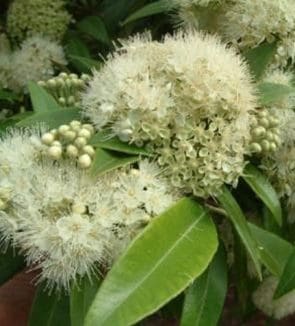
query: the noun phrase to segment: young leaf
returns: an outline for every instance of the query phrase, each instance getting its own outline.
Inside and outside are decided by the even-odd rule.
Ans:
[[[259,83],[258,88],[260,96],[260,104],[264,106],[266,105],[270,105],[275,104],[290,95],[294,93],[295,93],[295,88],[284,85],[274,83],[270,83],[267,82],[263,83]]]
[[[244,55],[249,65],[252,72],[256,78],[258,80],[259,80],[265,71],[268,65],[276,52],[277,48],[277,44],[278,43],[274,42],[270,44],[266,42],[257,47],[246,52]]]
[[[65,295],[57,294],[55,293],[49,294],[45,291],[44,286],[39,286],[37,290],[31,311],[28,326],[70,326],[71,324],[70,320],[69,301],[69,297]]]
[[[110,271],[97,294],[86,317],[85,326],[93,326],[97,325],[104,326],[124,326],[133,324],[155,311],[181,292],[197,277],[203,273],[212,259],[216,251],[218,243],[215,226],[207,212],[198,204],[190,199],[184,198],[171,208],[151,222],[134,240],[122,256],[118,260]]]
[[[283,271],[278,285],[275,292],[274,297],[276,299],[282,296],[295,289],[295,249],[293,249],[293,251],[288,260],[285,266]]]
[[[254,237],[258,243],[260,250],[260,258],[262,262],[271,273],[277,276],[281,275],[284,267],[294,248],[290,243],[274,234],[263,229],[253,224],[247,223]]]
[[[282,224],[282,212],[280,202],[277,195],[275,190],[267,179],[254,165],[248,164],[244,170],[245,174],[243,178],[256,194],[263,202],[268,208],[271,212],[277,223],[281,226]]]
[[[107,45],[111,44],[110,36],[109,38],[108,32],[104,23],[100,17],[96,16],[88,16],[81,21],[77,24],[77,28],[84,33],[89,35],[93,37],[95,39]]]
[[[209,326],[213,326],[217,325],[221,313],[225,298],[227,289],[227,266],[225,253],[223,249],[221,247],[210,264],[206,272],[196,279],[192,286],[188,290],[186,294],[180,326],[200,326],[204,325]]]
[[[70,306],[71,322],[71,326],[79,326],[83,325],[85,317],[91,304],[100,285],[101,279],[97,278],[93,278],[90,282],[88,276],[84,276],[79,283],[78,281],[74,286],[71,291],[70,298]]]
[[[259,260],[259,254],[257,250],[257,244],[255,240],[252,235],[247,223],[246,219],[241,209],[235,199],[227,188],[223,187],[222,191],[218,197],[218,200],[227,213],[241,239],[253,261],[254,265],[259,276],[261,279],[261,268]]]
[[[7,281],[18,272],[23,269],[25,265],[23,257],[16,254],[15,255],[14,249],[9,247],[6,251],[5,253],[0,253],[0,285],[1,285]]]
[[[151,3],[147,4],[147,5],[133,13],[126,19],[121,23],[121,27],[131,22],[135,21],[139,19],[158,14],[162,13],[166,11],[167,11],[167,1],[165,0],[162,0]]]
[[[29,82],[28,86],[31,99],[33,107],[34,112],[44,112],[61,109],[61,108],[55,100],[44,88],[33,82]]]
[[[96,133],[90,140],[89,143],[94,146],[100,148],[112,150],[118,152],[129,154],[138,155],[143,155],[147,156],[151,155],[148,151],[143,148],[120,141],[119,138],[115,137],[110,138],[108,134],[104,132],[98,132],[100,133]]]
[[[50,128],[55,128],[63,124],[71,122],[73,120],[78,120],[81,118],[80,113],[78,108],[64,108],[62,109],[55,110],[44,112],[38,112],[23,120],[17,123],[16,126],[22,127],[29,126],[33,125],[37,123],[44,123]]]
[[[99,148],[96,151],[95,155],[94,160],[91,167],[90,173],[94,176],[100,175],[110,171],[117,168],[133,163],[139,160],[141,156],[129,155],[125,155],[109,151]]]

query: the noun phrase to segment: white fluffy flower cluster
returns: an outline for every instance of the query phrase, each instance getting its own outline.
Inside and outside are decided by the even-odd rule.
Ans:
[[[138,37],[125,42],[106,63],[104,68],[94,73],[94,77],[82,98],[84,113],[98,129],[108,128],[123,141],[140,145],[147,144],[158,156],[158,163],[164,168],[172,183],[176,187],[202,197],[216,194],[223,183],[235,185],[245,166],[244,156],[250,141],[250,114],[255,106],[255,99],[251,78],[243,61],[232,49],[227,48],[215,37],[205,36],[193,32],[184,34],[180,33],[173,37],[166,37],[163,43],[150,41],[149,37]]]
[[[58,44],[44,37],[38,36],[34,36],[29,38],[23,42],[20,49],[12,53],[4,53],[0,54],[1,58],[1,67],[5,68],[1,72],[1,78],[0,82],[2,87],[6,87],[18,92],[22,91],[27,85],[29,81],[36,81],[49,79],[50,77],[54,75],[54,68],[53,63],[66,64],[64,53],[62,47]]]
[[[256,307],[262,311],[267,315],[272,317],[276,319],[281,319],[285,317],[294,313],[295,311],[295,290],[294,290],[275,300],[273,298],[276,288],[278,284],[278,280],[275,276],[267,277],[254,293],[252,298],[254,303]]]
[[[34,264],[41,269],[41,280],[47,280],[49,286],[53,286],[69,288],[71,282],[79,276],[88,275],[97,270],[103,265],[108,266],[124,248],[132,237],[153,217],[160,214],[176,200],[176,195],[172,194],[165,180],[160,177],[160,171],[154,164],[143,161],[139,163],[138,168],[125,168],[104,176],[96,180],[67,161],[63,161],[55,164],[41,155],[40,133],[32,130],[21,132],[13,132],[0,141],[0,233],[4,243],[10,242],[17,248],[26,255],[28,264]]]
[[[225,36],[226,40],[235,44],[244,49],[254,48],[265,41],[270,43],[274,42],[276,38],[279,40],[277,53],[275,57],[275,65],[286,66],[288,59],[295,60],[295,18],[294,14],[295,8],[295,2],[292,0],[235,0],[229,1],[220,20],[222,22],[221,33]]]

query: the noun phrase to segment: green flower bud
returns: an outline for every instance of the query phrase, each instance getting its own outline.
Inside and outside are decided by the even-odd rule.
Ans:
[[[250,146],[250,150],[253,152],[259,153],[262,152],[262,148],[260,144],[256,143],[252,143]]]

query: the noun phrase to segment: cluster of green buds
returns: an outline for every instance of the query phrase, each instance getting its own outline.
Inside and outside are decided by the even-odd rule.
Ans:
[[[39,81],[38,84],[43,87],[57,100],[60,105],[67,107],[78,107],[80,104],[80,95],[82,90],[86,87],[89,80],[90,80],[90,76],[86,74],[82,74],[81,77],[73,73],[70,74],[63,72],[57,76],[50,79],[46,81]]]
[[[281,143],[280,134],[279,124],[279,120],[273,113],[268,110],[264,108],[258,108],[255,116],[253,120],[251,132],[252,141],[250,147],[251,153],[264,153],[273,152],[277,150]]]
[[[41,137],[42,143],[48,147],[46,153],[51,159],[55,160],[59,160],[65,158],[75,159],[78,165],[82,169],[86,169],[90,167],[95,153],[93,146],[89,145],[89,140],[94,133],[94,127],[90,124],[83,124],[79,121],[74,120],[68,124],[62,125],[57,129],[53,129],[48,132],[44,133]]]

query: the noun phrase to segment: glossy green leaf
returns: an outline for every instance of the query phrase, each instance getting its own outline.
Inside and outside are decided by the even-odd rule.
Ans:
[[[281,275],[280,280],[275,292],[274,297],[275,299],[280,297],[295,289],[295,249],[294,247],[292,254],[290,255]]]
[[[292,244],[274,234],[263,229],[253,224],[248,223],[250,229],[253,235],[258,243],[260,251],[260,258],[262,262],[271,273],[277,276],[281,275],[284,267],[293,250]]]
[[[72,63],[78,64],[80,66],[80,70],[82,69],[83,72],[86,73],[90,74],[91,73],[93,69],[99,70],[101,67],[101,63],[98,61],[85,57],[83,57],[75,55],[69,55],[69,59],[70,58]]]
[[[78,36],[74,35],[67,41],[67,42],[65,46],[66,53],[69,60],[79,72],[84,73],[90,73],[88,68],[89,67],[85,68],[85,62],[81,63],[80,61],[76,59],[71,59],[74,57],[86,58],[91,59],[91,56],[87,46]]]
[[[74,286],[71,291],[70,298],[71,326],[79,326],[83,325],[85,317],[99,287],[102,280],[98,278],[94,278],[90,281],[87,275],[78,282]]]
[[[60,105],[55,101],[55,100],[44,88],[33,82],[29,82],[28,87],[33,107],[34,112],[44,112],[61,109]]]
[[[12,277],[18,272],[23,269],[25,265],[24,260],[25,259],[21,256],[16,254],[14,249],[9,247],[4,253],[2,251],[0,254],[0,285],[1,285],[7,281]]]
[[[259,99],[261,105],[273,105],[279,102],[288,96],[295,93],[295,88],[280,84],[272,83],[265,82],[258,85],[258,89],[260,97]]]
[[[133,242],[113,266],[99,290],[86,318],[85,326],[124,326],[133,324],[155,311],[183,291],[193,280],[204,272],[215,254],[218,243],[215,226],[207,212],[199,204],[189,199],[185,198],[161,215],[153,220]]]
[[[256,271],[261,279],[261,268],[259,260],[259,253],[257,249],[257,243],[253,237],[249,228],[245,217],[240,207],[231,193],[224,185],[222,192],[218,195],[218,200],[228,215],[241,239],[253,261]]]
[[[186,294],[184,304],[181,322],[181,326],[216,326],[221,314],[227,291],[227,265],[225,251],[220,247],[218,252],[209,266],[205,273],[198,277],[193,284],[188,290]]]
[[[100,17],[96,16],[88,16],[81,21],[77,24],[77,28],[84,33],[89,35],[95,39],[108,45],[112,44],[109,36],[105,25],[103,21]]]
[[[55,128],[63,124],[71,122],[73,120],[78,120],[82,117],[81,116],[78,108],[62,108],[64,109],[55,110],[44,112],[38,112],[23,120],[17,123],[17,126],[22,127],[29,126],[33,125],[37,123],[44,123],[51,128]]]
[[[65,295],[59,293],[59,294],[53,292],[50,296],[46,290],[45,292],[44,286],[39,286],[35,296],[29,320],[28,326],[70,326],[71,324],[70,318],[69,301],[69,297]]]
[[[276,192],[266,177],[254,166],[252,164],[248,164],[244,171],[245,173],[243,178],[256,194],[268,208],[271,212],[277,223],[281,226],[282,224],[282,212],[280,202],[276,193]]]
[[[257,47],[248,51],[244,54],[252,72],[256,78],[257,80],[261,78],[271,60],[276,52],[277,48],[277,43],[275,42],[271,44],[270,44],[266,42]]]
[[[110,171],[117,168],[133,163],[139,160],[140,156],[131,155],[126,155],[98,148],[96,151],[95,155],[94,160],[91,167],[90,173],[94,176],[100,175]]]
[[[151,3],[150,3],[131,14],[128,18],[124,20],[121,24],[123,26],[131,22],[147,17],[165,12],[166,10],[167,12],[167,1],[165,0],[162,0]]]
[[[94,135],[89,141],[90,144],[96,147],[112,150],[118,152],[129,154],[138,155],[144,155],[146,156],[151,155],[148,151],[143,148],[137,147],[137,146],[122,142],[116,137],[110,137],[109,133],[103,132],[99,132]]]

